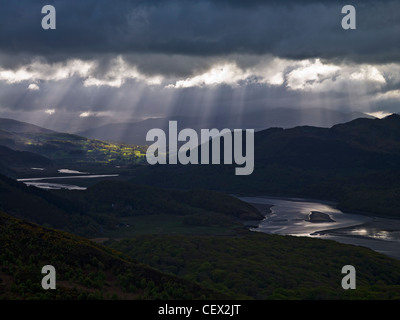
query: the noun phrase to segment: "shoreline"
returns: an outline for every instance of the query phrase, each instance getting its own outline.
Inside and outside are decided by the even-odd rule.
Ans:
[[[272,213],[271,208],[275,205],[269,204],[265,204],[253,203],[247,202],[259,211],[263,217],[264,218],[262,218],[258,220],[246,220],[242,221],[245,227],[256,229],[259,226],[260,222],[264,220],[267,215]]]
[[[316,202],[329,205],[334,207],[335,209],[339,210],[345,214],[352,214],[365,216],[375,218],[383,218],[395,220],[400,220],[400,216],[396,217],[397,216],[384,215],[377,213],[365,211],[349,209],[345,207],[342,207],[338,201],[333,199],[321,199],[315,198],[299,195],[271,195],[271,196],[263,194],[264,195],[250,194],[241,193],[237,194],[229,194],[238,198],[250,198],[271,199],[300,202]]]
[[[308,232],[307,228],[304,229],[305,232],[301,236],[316,238],[324,240],[332,240],[337,242],[366,247],[377,252],[381,253],[396,259],[400,259],[400,219],[388,217],[373,216],[369,214],[365,215],[346,212],[338,209],[344,216],[353,215],[368,218],[363,223],[362,218],[359,224],[347,225],[340,225],[329,227],[325,224],[321,229]],[[259,202],[253,197],[242,197],[241,199],[256,207],[266,218],[271,213],[276,211],[270,209],[275,206],[267,203],[259,203],[263,201],[268,202],[269,198],[273,202],[275,200],[299,202],[313,202],[319,204],[326,204],[327,202],[318,200],[314,201],[306,199],[283,198],[263,196],[259,198]],[[262,224],[262,220],[257,222],[257,226],[252,225],[248,225],[251,231],[275,234],[273,227],[271,231],[265,230],[261,230]],[[286,229],[284,224],[291,223],[296,224],[296,209],[294,209],[294,215],[292,219],[289,215],[287,222],[278,222],[276,227]],[[279,233],[277,234],[288,235],[291,233]],[[277,210],[279,216],[279,204]],[[301,231],[299,228],[297,232]],[[335,205],[331,206],[336,208]],[[245,201],[243,198],[247,198]]]
[[[251,203],[249,201],[249,205],[250,204],[258,210],[264,217],[269,214],[273,212],[272,211],[271,208],[275,205],[269,204]]]

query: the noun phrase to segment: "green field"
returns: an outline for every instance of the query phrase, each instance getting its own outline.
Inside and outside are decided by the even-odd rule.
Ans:
[[[78,165],[106,165],[123,166],[137,164],[145,161],[146,146],[131,145],[90,139],[72,134],[62,133],[16,133],[0,132],[0,143],[13,149],[18,150],[33,152],[41,155],[59,163]]]

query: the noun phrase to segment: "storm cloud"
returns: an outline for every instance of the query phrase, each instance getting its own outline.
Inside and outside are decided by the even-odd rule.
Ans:
[[[291,59],[322,58],[330,59],[337,58],[362,60],[364,62],[386,62],[399,60],[400,3],[396,1],[364,1],[355,4],[357,11],[357,30],[353,32],[342,30],[341,25],[343,3],[339,1],[205,1],[126,1],[88,0],[82,1],[68,0],[50,1],[57,9],[57,31],[43,32],[41,25],[41,7],[49,1],[20,0],[16,1],[7,0],[2,2],[0,20],[3,27],[0,30],[0,51],[9,53],[38,55],[54,59],[64,59],[65,57],[86,58],[101,54],[136,54],[140,53],[178,55],[215,56],[236,53],[259,54],[268,54]]]

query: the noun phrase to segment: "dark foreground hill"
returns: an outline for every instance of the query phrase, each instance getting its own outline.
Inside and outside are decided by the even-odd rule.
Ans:
[[[140,263],[125,258],[118,252],[96,244],[88,240],[66,233],[41,227],[35,224],[16,219],[0,212],[0,299],[60,299],[64,300],[73,299],[220,299],[228,297],[228,295],[219,294],[212,290],[205,289],[189,281],[165,274]],[[44,290],[41,285],[42,276],[41,271],[44,265],[52,265],[56,270],[56,290]]]
[[[149,166],[137,171],[134,180],[138,182],[166,187],[186,188],[190,186],[247,194],[292,195],[336,200],[342,208],[370,212],[376,214],[399,216],[400,200],[399,194],[400,190],[400,115],[393,115],[383,119],[357,119],[348,123],[337,125],[330,128],[321,128],[305,126],[288,129],[274,128],[255,133],[255,157],[254,172],[247,176],[235,176],[235,165],[161,165]]]

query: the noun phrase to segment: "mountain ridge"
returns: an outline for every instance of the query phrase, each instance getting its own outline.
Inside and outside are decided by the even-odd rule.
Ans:
[[[151,118],[140,121],[107,124],[82,131],[78,131],[77,134],[91,138],[109,141],[115,141],[138,144],[149,144],[145,139],[148,131],[154,128],[160,128],[167,132],[169,120],[177,120],[179,128],[191,128],[198,131],[205,128],[230,129],[244,128],[254,129],[257,131],[272,127],[279,127],[288,128],[303,125],[330,127],[338,123],[346,122],[359,117],[374,118],[366,114],[359,112],[345,113],[326,109],[300,110],[285,108],[254,111],[247,113],[235,115],[212,116],[209,118],[201,119],[191,116],[172,116],[157,118]]]
[[[32,124],[27,122],[21,121],[16,120],[8,118],[0,118],[0,128],[3,130],[14,133],[56,133],[56,131],[55,131]]]
[[[400,201],[396,195],[400,187],[400,150],[400,115],[393,115],[382,119],[356,119],[350,122],[327,128],[304,126],[286,129],[278,128],[270,128],[255,133],[254,153],[255,157],[253,174],[246,176],[234,176],[234,165],[211,165],[207,166],[193,165],[157,165],[145,167],[135,172],[133,179],[146,184],[156,184],[161,187],[186,188],[192,185],[226,192],[258,195],[263,194],[283,196],[290,195],[335,200],[345,209],[399,217]]]

